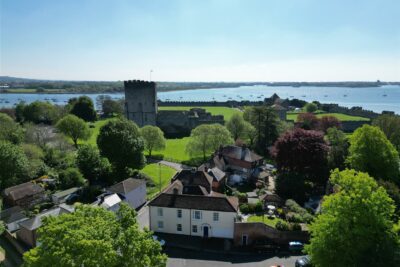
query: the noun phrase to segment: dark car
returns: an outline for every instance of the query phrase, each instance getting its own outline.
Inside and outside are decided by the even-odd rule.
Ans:
[[[289,242],[289,251],[292,253],[301,253],[304,247],[304,244],[300,242],[296,241],[291,241],[293,242]]]
[[[310,267],[312,266],[311,261],[311,260],[310,256],[306,255],[307,256],[301,257],[302,258],[296,260],[295,265],[295,267]]]

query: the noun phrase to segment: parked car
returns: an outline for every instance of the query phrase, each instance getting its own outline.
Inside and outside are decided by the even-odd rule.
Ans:
[[[301,253],[304,247],[304,244],[300,242],[296,241],[292,241],[290,242],[289,243],[289,251],[293,253]]]
[[[312,266],[311,261],[311,259],[309,255],[305,255],[307,256],[301,257],[301,258],[296,260],[295,265],[295,267],[310,267]]]
[[[161,247],[164,247],[166,243],[165,240],[162,239],[155,235],[153,235],[153,240],[158,241],[160,243]]]

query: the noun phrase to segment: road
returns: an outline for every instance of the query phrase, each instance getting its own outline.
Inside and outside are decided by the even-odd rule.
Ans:
[[[269,267],[275,265],[279,265],[287,267],[294,267],[296,259],[300,258],[301,256],[280,257],[264,255],[242,256],[244,255],[229,256],[221,254],[212,254],[205,252],[198,252],[174,249],[167,249],[168,261],[166,266],[170,267],[227,267],[231,266],[238,267]]]

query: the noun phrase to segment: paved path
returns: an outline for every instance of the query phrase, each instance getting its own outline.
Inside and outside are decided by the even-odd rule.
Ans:
[[[279,265],[287,267],[295,267],[295,261],[302,256],[281,257],[273,256],[269,256],[265,254],[254,255],[252,256],[234,255],[212,254],[204,252],[199,252],[180,250],[176,249],[172,250],[167,248],[168,259],[167,264],[168,267],[225,267],[233,266],[238,267],[269,267],[275,265]]]
[[[166,166],[170,167],[176,170],[177,171],[181,171],[183,169],[189,168],[189,167],[179,163],[167,161],[166,160],[162,160],[148,159],[149,163],[159,163]]]
[[[146,205],[144,206],[138,211],[137,216],[137,221],[139,225],[140,228],[143,229],[145,227],[149,228],[149,208],[146,203]]]

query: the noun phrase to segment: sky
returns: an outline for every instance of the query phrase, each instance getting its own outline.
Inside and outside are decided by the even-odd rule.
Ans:
[[[66,0],[0,0],[0,75],[31,78],[73,80],[103,80],[150,79],[158,81],[233,81],[376,81],[400,81],[400,0],[394,0],[241,0]]]

